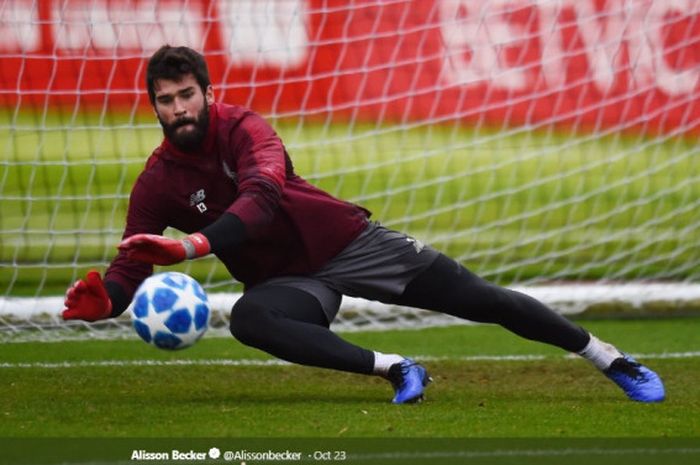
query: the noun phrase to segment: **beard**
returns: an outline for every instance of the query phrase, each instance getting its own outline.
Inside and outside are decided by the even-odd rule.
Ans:
[[[207,133],[209,122],[209,111],[208,106],[206,103],[196,118],[188,117],[179,119],[170,124],[165,123],[158,114],[158,119],[163,129],[165,137],[180,151],[189,153],[194,152],[201,147],[203,141]],[[193,124],[193,128],[185,131],[178,131],[179,128],[189,124]]]

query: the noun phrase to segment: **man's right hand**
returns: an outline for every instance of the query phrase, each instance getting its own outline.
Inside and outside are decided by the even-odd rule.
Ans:
[[[79,319],[87,321],[95,321],[111,317],[112,305],[100,275],[97,271],[91,270],[87,274],[85,279],[76,281],[67,291],[64,304],[66,308],[63,311],[62,316],[64,320],[68,320]]]

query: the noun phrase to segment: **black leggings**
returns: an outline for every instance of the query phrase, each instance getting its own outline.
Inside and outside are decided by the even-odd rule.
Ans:
[[[328,329],[329,324],[319,302],[314,296],[296,288],[281,286],[265,286],[246,292],[234,305],[231,315],[231,332],[241,342],[269,353],[279,358],[299,364],[367,374],[373,372],[374,352],[347,342]],[[432,265],[413,280],[399,297],[391,303],[440,312],[478,322],[495,323],[525,338],[554,345],[568,351],[577,352],[583,349],[590,339],[586,331],[529,296],[491,284],[475,275],[448,257],[440,255]]]
[[[266,286],[245,292],[232,309],[230,324],[231,333],[242,343],[257,348],[284,360],[304,365],[335,369],[357,373],[371,374],[374,362],[373,352],[354,345],[344,340],[330,330],[328,321],[319,301],[312,295],[296,288],[283,286]]]
[[[536,299],[521,293],[494,285],[477,276],[450,258],[440,255],[427,271],[421,274],[408,285],[404,293],[393,303],[440,312],[477,322],[498,324],[518,335],[528,339],[553,345],[570,352],[579,352],[587,345],[589,338],[588,332],[547,307]]]

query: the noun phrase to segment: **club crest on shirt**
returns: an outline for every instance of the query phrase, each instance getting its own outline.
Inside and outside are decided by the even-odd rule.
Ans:
[[[190,195],[190,205],[195,207],[202,213],[208,210],[204,202],[205,198],[206,200],[206,195],[204,189],[201,189],[194,193]]]
[[[223,170],[227,177],[229,177],[233,182],[235,187],[238,184],[237,177],[236,173],[231,170],[225,161],[222,161],[222,164]]]

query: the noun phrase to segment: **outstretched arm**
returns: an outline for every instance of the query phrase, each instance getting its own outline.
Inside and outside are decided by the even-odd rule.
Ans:
[[[159,235],[145,234],[137,234],[127,238],[119,245],[119,249],[131,260],[155,265],[172,265],[183,261],[226,250],[241,244],[249,235],[254,236],[259,228],[264,227],[272,221],[280,201],[288,172],[292,168],[281,140],[267,122],[259,116],[250,112],[230,135],[229,145],[231,150],[229,163],[235,163],[235,169],[238,182],[238,195],[228,209],[216,221],[199,231],[181,240],[167,238]]]
[[[128,259],[136,261],[158,265],[171,265],[182,262],[186,259],[191,259],[206,255],[212,250],[209,241],[202,233],[194,233],[181,240],[173,239],[159,235],[149,234],[135,234],[122,241],[117,248],[124,253]]]
[[[236,215],[229,213],[224,213],[219,219],[199,232],[190,235],[181,240],[168,238],[160,235],[146,234],[136,234],[122,241],[118,247],[120,251],[125,253],[128,259],[158,265],[172,265],[188,259],[198,258],[213,252],[215,253],[237,245],[243,242],[246,236],[245,227],[240,219]]]
[[[130,260],[121,250],[112,262],[102,278],[99,272],[92,270],[87,273],[86,277],[75,282],[66,292],[65,308],[62,315],[65,320],[81,319],[87,321],[95,321],[117,316],[125,311],[140,283],[153,273],[152,265]],[[162,202],[154,196],[140,175],[131,193],[125,228],[123,237],[127,238],[141,232],[160,234],[165,228],[165,223],[162,219],[161,206]]]

